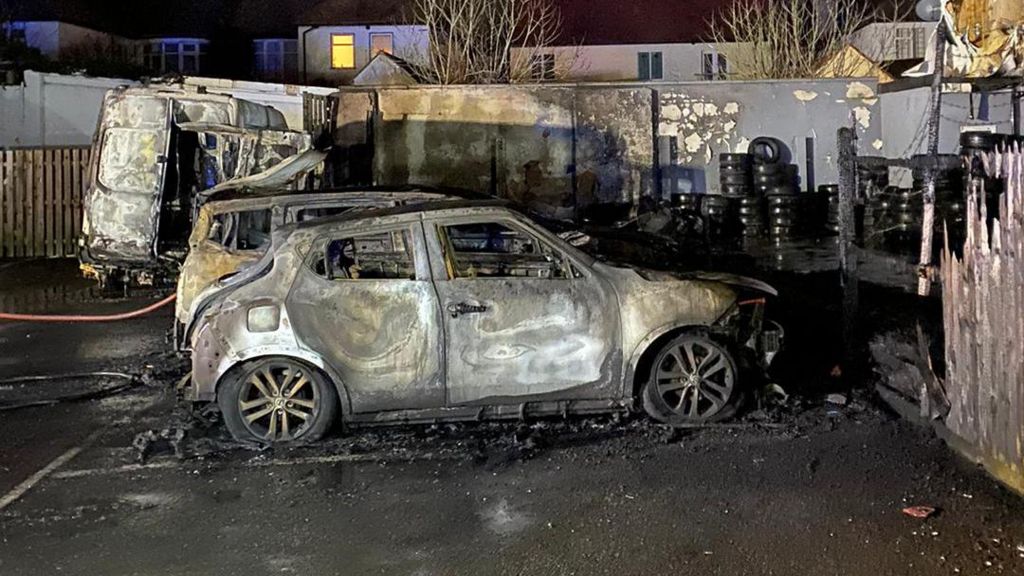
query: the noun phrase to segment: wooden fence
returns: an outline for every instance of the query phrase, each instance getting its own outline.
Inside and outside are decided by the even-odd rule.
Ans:
[[[77,240],[81,230],[83,193],[87,185],[90,150],[86,147],[68,148],[33,148],[0,150],[0,257],[11,258],[34,257],[58,257],[75,255]]]
[[[972,455],[999,479],[1019,491],[1024,492],[1024,155],[1019,150],[991,156],[990,168],[1005,179],[1005,190],[1001,199],[998,218],[990,223],[983,203],[978,202],[979,190],[972,191],[968,209],[967,238],[962,258],[952,254],[947,243],[942,262],[945,345],[947,367],[946,392],[951,407],[945,425],[971,448]]]

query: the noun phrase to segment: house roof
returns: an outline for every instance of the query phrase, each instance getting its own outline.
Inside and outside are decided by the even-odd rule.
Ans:
[[[379,52],[358,72],[353,81],[353,85],[374,85],[384,80],[380,75],[388,75],[385,84],[396,85],[404,85],[423,84],[427,82],[420,70],[403,58],[384,52]]]

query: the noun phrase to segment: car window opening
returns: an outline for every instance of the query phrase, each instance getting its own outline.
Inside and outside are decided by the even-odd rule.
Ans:
[[[411,238],[408,229],[369,234],[342,238],[329,241],[324,250],[323,257],[314,261],[314,272],[330,280],[416,280],[416,273]]]
[[[272,225],[270,209],[257,210],[227,213],[214,216],[214,221],[210,229],[208,240],[230,250],[238,250],[243,251],[260,250],[268,246],[271,239],[270,233]]]
[[[451,278],[528,278],[561,279],[570,278],[569,267],[564,256],[527,233],[496,223],[476,223],[442,227],[442,244],[446,247],[448,272]]]

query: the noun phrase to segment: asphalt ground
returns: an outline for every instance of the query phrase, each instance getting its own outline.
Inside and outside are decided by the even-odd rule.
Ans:
[[[5,377],[107,369],[147,375],[137,388],[103,399],[0,412],[0,575],[368,574],[426,575],[529,574],[1024,574],[1024,502],[957,457],[931,435],[885,411],[868,392],[851,392],[846,406],[828,405],[812,386],[781,384],[800,393],[727,426],[680,432],[635,419],[592,418],[521,423],[404,427],[333,434],[319,446],[257,451],[226,442],[221,426],[185,415],[172,388],[184,365],[166,351],[170,310],[110,326],[0,323],[0,376]],[[63,298],[37,307],[48,312],[112,313],[129,310],[156,300],[151,294],[113,300]],[[104,383],[55,382],[0,392],[29,397]],[[0,270],[0,291],[32,290],[29,272],[12,281],[9,267]],[[934,506],[938,513],[924,520],[901,512],[914,505]],[[138,449],[136,438],[156,438]]]

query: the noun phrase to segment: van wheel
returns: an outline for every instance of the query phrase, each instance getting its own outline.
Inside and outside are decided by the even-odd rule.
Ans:
[[[242,442],[254,440],[265,443],[310,442],[319,439],[329,430],[337,414],[338,399],[335,389],[318,371],[292,359],[282,358],[269,358],[246,364],[224,383],[218,394],[218,401],[226,426],[234,437]]]
[[[738,387],[738,370],[735,362],[726,348],[706,335],[698,333],[686,333],[667,343],[656,356],[649,379],[642,392],[643,405],[648,415],[662,423],[673,425],[691,425],[723,420],[736,415],[743,396]]]

